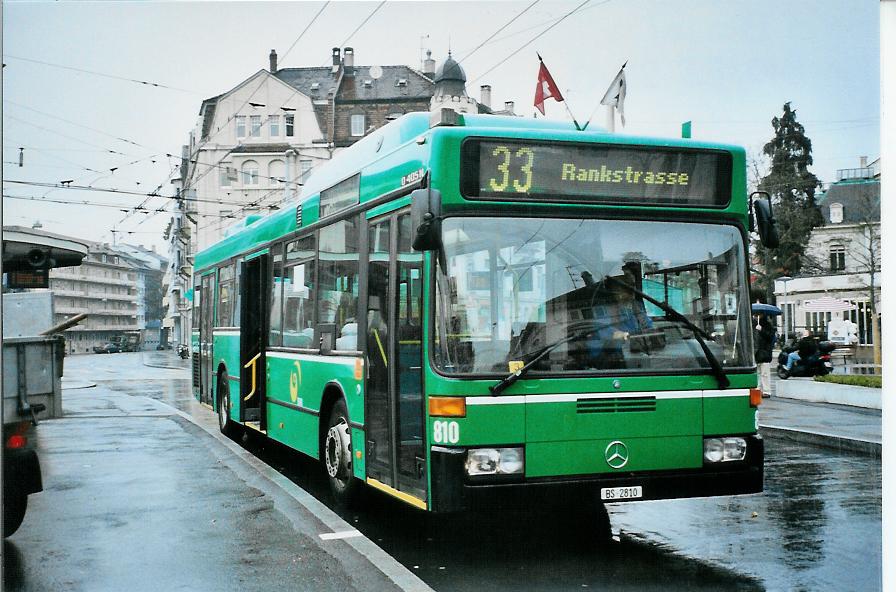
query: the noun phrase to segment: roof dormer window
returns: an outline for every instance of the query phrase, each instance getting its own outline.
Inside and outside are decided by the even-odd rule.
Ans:
[[[831,224],[838,224],[843,222],[843,204],[839,203],[831,203],[829,209],[829,216]]]
[[[368,79],[365,79],[363,82],[363,86],[366,88],[371,88],[372,86],[372,80]]]
[[[399,87],[407,87],[409,81],[405,78],[398,78],[396,81],[396,86]]]
[[[312,83],[310,88],[311,92],[315,93],[319,91],[320,88],[320,84],[315,82],[316,83]]]

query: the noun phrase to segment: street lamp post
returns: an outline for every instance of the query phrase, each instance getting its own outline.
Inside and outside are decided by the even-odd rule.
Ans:
[[[787,303],[788,304],[787,282],[793,278],[789,276],[782,276],[777,279],[783,282],[783,300],[782,304],[784,327],[783,326],[784,338],[784,345],[788,344],[788,337],[789,319]]]

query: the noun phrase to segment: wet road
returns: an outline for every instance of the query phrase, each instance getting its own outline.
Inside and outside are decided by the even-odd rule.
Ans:
[[[582,510],[569,511],[578,501],[553,505],[537,502],[524,508],[503,508],[494,512],[482,511],[462,517],[428,516],[371,490],[361,511],[339,512],[348,521],[438,591],[457,590],[563,590],[595,588],[614,590],[881,590],[881,467],[879,459],[767,438],[765,493],[754,496],[621,504],[609,507],[615,539],[597,542],[592,535],[593,516]],[[190,399],[188,374],[185,370],[149,369],[141,362],[160,358],[152,354],[68,357],[66,378],[101,381],[101,385],[139,397],[146,396],[183,409]],[[332,508],[320,468],[314,463],[275,444],[251,440],[244,446]]]

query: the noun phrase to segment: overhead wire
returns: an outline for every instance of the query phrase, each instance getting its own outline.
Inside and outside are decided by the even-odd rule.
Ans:
[[[518,13],[473,49],[458,60],[457,60],[459,64],[474,54],[491,40],[498,34],[505,29],[533,7],[541,0],[534,0],[531,4]]]
[[[100,148],[107,152],[124,156],[131,157],[136,156],[134,155],[106,148],[79,138],[67,135],[52,129],[47,128],[20,118],[4,113],[4,118],[20,122],[60,136],[95,148]]]
[[[561,17],[555,22],[511,53],[503,59],[471,81],[471,84],[479,80],[490,73],[523,50],[536,40],[547,33],[562,22],[567,18],[585,7],[592,0],[584,0],[581,4]],[[612,0],[605,0],[597,5],[606,4]]]
[[[218,199],[198,198],[189,198],[184,196],[168,195],[163,195],[156,192],[140,192],[107,188],[101,188],[88,186],[42,182],[4,179],[4,183],[10,183],[36,187],[51,188],[63,190],[73,190],[115,194],[175,200],[209,203],[214,203],[224,205],[240,205],[240,202],[229,202]]]
[[[78,127],[84,128],[99,134],[111,137],[119,141],[142,148],[148,148],[145,146],[132,140],[126,139],[92,127],[48,113],[44,112],[8,99],[4,99],[4,103],[8,103],[27,110],[41,115],[47,117],[65,122]]]
[[[227,129],[229,124],[246,105],[250,103],[252,99],[265,83],[263,78],[246,99],[226,120],[220,128],[205,138],[201,140],[195,151],[196,154],[218,134]],[[305,28],[299,35],[287,51],[287,53],[292,50],[310,28],[330,2],[327,0]],[[214,167],[218,167],[230,155],[230,151],[213,165],[204,165],[211,167],[201,174],[191,182],[196,183],[209,174]],[[298,89],[283,102],[288,103],[292,98],[298,94]],[[260,124],[263,127],[270,119],[270,115],[265,121]],[[123,223],[127,218],[127,216],[118,223]],[[184,190],[189,187],[185,183]]]
[[[358,33],[383,6],[387,0],[382,0],[353,31],[340,43],[340,47],[344,46],[349,41]],[[260,197],[239,210],[240,212],[257,207],[262,207],[261,202],[276,191],[279,191],[279,187],[275,189],[267,192]],[[210,173],[211,169],[204,172],[191,182],[196,183]],[[295,89],[293,92],[284,102],[289,102],[294,97],[300,93],[300,89]],[[229,153],[220,159],[213,166],[220,165],[229,155]],[[259,124],[263,127],[270,119],[271,115]],[[230,116],[225,123],[225,125],[234,118]],[[212,138],[207,138],[205,142],[209,141]],[[221,132],[222,127],[216,133]],[[323,11],[321,10],[315,18]],[[239,113],[237,109],[234,114]],[[201,230],[201,227],[196,230]]]
[[[172,90],[194,94],[201,96],[203,94],[196,91],[180,88],[158,83],[135,79],[104,73],[95,71],[38,60],[5,54],[4,53],[3,60],[10,59],[24,61],[62,69],[80,72],[113,79],[136,83],[147,86]]]
[[[43,198],[36,196],[27,196],[3,194],[2,197],[8,199],[68,205],[114,208],[124,212],[134,208],[123,209],[123,204],[105,203],[95,202],[87,200],[63,200],[51,198]],[[154,209],[142,207],[138,207],[136,210],[146,214],[153,214],[165,211],[164,207]],[[199,217],[226,217],[215,214],[200,214]],[[125,232],[117,230],[115,232]]]

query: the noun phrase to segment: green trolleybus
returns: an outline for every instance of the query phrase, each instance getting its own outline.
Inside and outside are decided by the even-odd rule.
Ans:
[[[580,488],[607,502],[755,493],[762,491],[764,448],[756,426],[760,396],[753,356],[748,277],[748,241],[752,211],[761,231],[773,230],[766,201],[747,199],[745,151],[733,146],[577,131],[564,122],[442,112],[408,114],[372,133],[319,169],[304,187],[301,197],[268,216],[250,216],[219,242],[197,254],[194,267],[193,380],[195,397],[217,411],[223,432],[240,425],[322,461],[336,499],[346,502],[364,482],[425,511],[456,511],[518,491]]]

